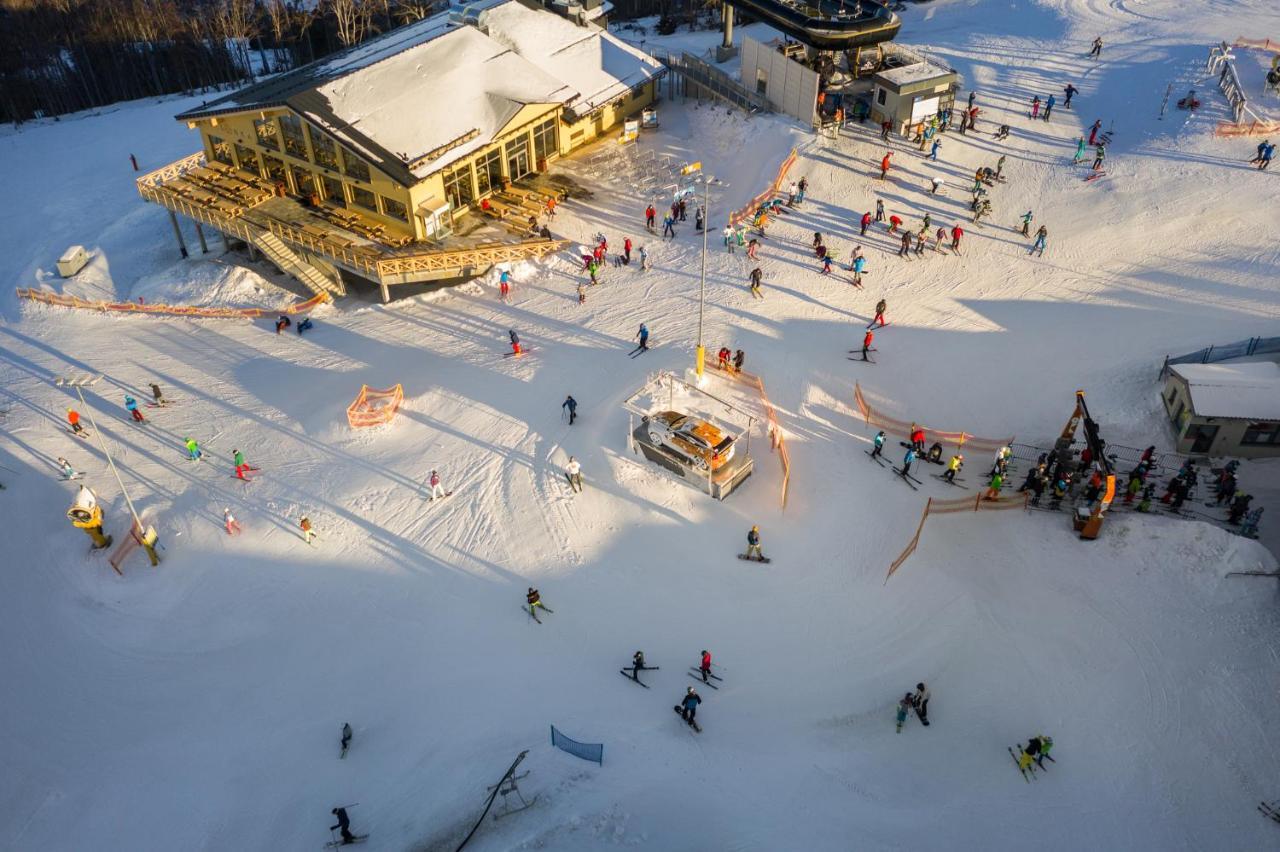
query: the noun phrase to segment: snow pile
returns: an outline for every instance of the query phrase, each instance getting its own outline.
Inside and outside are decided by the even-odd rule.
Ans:
[[[162,271],[145,276],[136,282],[129,291],[128,298],[154,304],[208,307],[249,307],[282,308],[299,300],[299,296],[267,279],[252,269],[218,259],[181,261]]]

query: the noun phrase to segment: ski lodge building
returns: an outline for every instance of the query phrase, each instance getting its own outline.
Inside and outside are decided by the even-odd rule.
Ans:
[[[344,278],[353,275],[378,284],[386,301],[388,285],[478,274],[498,262],[540,256],[561,246],[544,231],[537,237],[529,222],[557,192],[535,178],[553,161],[607,134],[655,100],[662,65],[589,22],[578,24],[528,0],[484,0],[401,27],[331,56],[194,108],[176,117],[199,132],[202,151],[138,180],[141,196],[194,220],[202,248],[206,248],[202,224],[248,244],[316,291],[344,294]],[[186,249],[176,216],[172,223],[185,257]]]

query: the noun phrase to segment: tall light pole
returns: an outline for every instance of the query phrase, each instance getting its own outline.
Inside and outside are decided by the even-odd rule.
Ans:
[[[703,174],[697,179],[703,184],[704,196],[702,208],[703,216],[703,241],[701,261],[698,334],[695,369],[697,378],[700,382],[704,374],[705,356],[705,349],[703,336],[705,311],[705,293],[708,234],[711,222],[709,206],[709,192],[712,183],[719,187],[729,186],[712,176]]]

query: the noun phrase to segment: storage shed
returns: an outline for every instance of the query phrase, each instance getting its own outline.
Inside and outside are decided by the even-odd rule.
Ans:
[[[1185,454],[1255,458],[1280,456],[1280,365],[1269,361],[1207,364],[1174,364],[1167,368],[1162,399],[1176,434],[1176,451]]]

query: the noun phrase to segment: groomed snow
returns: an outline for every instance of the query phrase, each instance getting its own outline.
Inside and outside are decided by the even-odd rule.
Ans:
[[[690,220],[667,242],[645,234],[626,174],[561,207],[553,229],[582,244],[596,231],[647,246],[654,270],[608,269],[579,306],[576,252],[517,268],[510,302],[499,302],[493,279],[384,307],[349,299],[321,311],[310,335],[274,334],[269,323],[114,317],[18,305],[12,286],[130,295],[158,275],[193,276],[201,261],[179,266],[166,212],[137,198],[128,153],[150,169],[191,151],[194,137],[171,117],[196,99],[127,104],[97,114],[0,130],[0,169],[16,203],[0,214],[0,483],[7,537],[0,567],[0,666],[8,747],[0,780],[0,838],[20,850],[321,849],[334,805],[347,804],[366,851],[454,849],[479,815],[486,789],[524,748],[530,811],[482,826],[468,850],[804,850],[889,849],[1199,850],[1276,848],[1279,829],[1255,808],[1278,798],[1275,681],[1280,645],[1275,580],[1224,574],[1277,568],[1264,546],[1229,533],[1195,500],[1193,520],[1116,511],[1096,542],[1080,541],[1063,513],[972,513],[930,517],[915,555],[885,584],[886,567],[914,532],[927,496],[958,496],[929,476],[918,493],[865,456],[872,433],[852,410],[854,380],[900,417],[1033,443],[1053,441],[1083,387],[1105,438],[1117,445],[1171,444],[1156,374],[1165,355],[1277,331],[1280,256],[1260,237],[1280,225],[1270,174],[1248,167],[1253,143],[1211,136],[1225,108],[1209,84],[1202,112],[1157,114],[1168,84],[1183,91],[1198,80],[1208,42],[1277,28],[1270,4],[1239,1],[1216,15],[1165,0],[1123,4],[939,1],[906,9],[902,40],[927,46],[978,86],[979,134],[947,134],[938,164],[898,140],[889,182],[875,180],[883,147],[871,126],[806,146],[793,174],[810,180],[809,201],[774,224],[761,251],[765,301],[746,292],[747,260],[710,241],[704,339],[743,350],[778,408],[793,462],[790,505],[779,510],[780,471],[762,432],[751,437],[757,472],[723,504],[711,501],[628,452],[623,402],[655,369],[686,369],[698,334],[699,246]],[[712,218],[757,192],[800,132],[775,119],[751,120],[723,108],[663,103],[653,145],[729,180]],[[86,398],[137,506],[160,530],[165,562],[156,570],[134,556],[119,579],[63,516],[75,489],[55,478],[54,459],[67,456],[100,494],[112,534],[124,535],[128,510],[95,443],[79,443],[61,424],[72,397],[52,381],[72,372],[105,372]],[[1005,153],[1008,182],[992,189],[996,218],[967,230],[962,255],[901,258],[882,227],[860,239],[856,218],[880,197],[909,223],[965,221],[965,177]],[[405,407],[392,425],[353,433],[344,412],[360,388],[404,383]],[[688,732],[671,712],[703,647],[724,667],[722,689],[702,691],[701,736]],[[1097,117],[1116,124],[1106,178],[1086,184],[1070,161],[1075,138]],[[870,258],[864,290],[821,276],[809,246],[818,230],[842,262],[857,242]],[[1025,784],[1005,749],[1039,732],[1054,736],[1056,764]],[[893,702],[922,679],[932,687],[931,727],[893,732]],[[890,303],[874,366],[846,361],[879,297]],[[129,425],[120,401],[155,380],[179,403]],[[1244,462],[1240,482],[1275,514],[1280,463]],[[1071,82],[1082,90],[1072,109],[1032,123],[1022,106]],[[606,748],[600,768],[549,747],[548,725]],[[48,272],[68,244],[94,251],[93,275],[62,281]],[[1029,206],[1051,235],[1042,259],[1012,227]],[[615,673],[639,647],[656,666],[643,690]],[[760,524],[768,567],[735,560],[751,523]],[[537,626],[519,608],[532,583],[554,611]],[[234,448],[264,470],[249,486],[230,476]],[[435,467],[454,496],[431,506],[421,484]],[[561,471],[570,454],[582,461],[585,492],[571,495]],[[655,349],[632,361],[625,356],[643,320]],[[203,441],[208,461],[187,462],[179,446],[187,434]],[[526,358],[503,358],[510,327],[532,350]],[[296,531],[304,512],[320,532],[310,549]],[[572,428],[558,409],[568,392],[581,403]],[[342,722],[356,729],[350,754],[337,759]],[[1108,40],[1101,63],[1083,58],[1099,31]],[[973,453],[964,485],[977,485],[987,460]],[[245,528],[233,538],[220,525],[228,507]],[[932,174],[948,176],[945,196],[925,194]],[[1263,517],[1263,543],[1277,548],[1275,517]],[[1014,129],[1007,145],[990,139],[1000,122]]]

